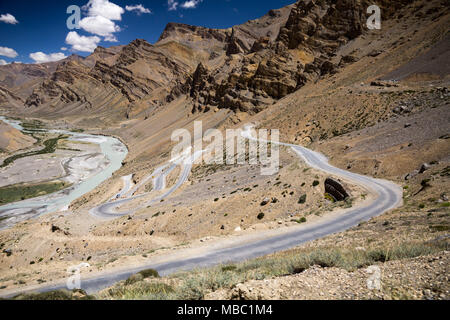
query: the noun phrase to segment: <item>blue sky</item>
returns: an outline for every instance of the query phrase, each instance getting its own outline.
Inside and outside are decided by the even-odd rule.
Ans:
[[[74,53],[86,56],[98,45],[108,47],[113,45],[126,44],[137,38],[142,38],[152,43],[156,41],[168,22],[177,22],[214,28],[227,28],[261,16],[271,9],[279,8],[295,2],[295,0],[134,0],[64,0],[52,1],[42,0],[0,1],[0,64],[10,63],[16,61],[27,63],[54,61]],[[70,15],[65,12],[70,5],[78,5],[81,9],[80,29],[69,30],[66,23]]]

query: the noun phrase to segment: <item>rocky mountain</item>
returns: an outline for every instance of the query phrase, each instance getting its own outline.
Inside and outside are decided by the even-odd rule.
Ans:
[[[84,110],[116,112],[129,118],[143,113],[150,108],[157,108],[178,99],[187,97],[193,113],[223,108],[250,113],[257,113],[289,94],[299,89],[306,83],[335,72],[339,68],[354,61],[355,57],[337,55],[338,49],[364,33],[367,16],[366,10],[370,3],[365,0],[361,1],[345,0],[340,1],[307,0],[280,9],[269,11],[265,16],[228,29],[219,30],[174,23],[169,23],[155,45],[138,38],[127,45],[108,48],[98,47],[93,54],[84,59],[72,57],[57,63],[34,65],[11,65],[0,68],[0,85],[22,98],[25,106],[34,110],[57,112],[62,109],[66,115]],[[380,1],[384,13],[389,16],[398,8],[414,0],[398,0],[394,1]],[[12,99],[1,98],[4,103]]]

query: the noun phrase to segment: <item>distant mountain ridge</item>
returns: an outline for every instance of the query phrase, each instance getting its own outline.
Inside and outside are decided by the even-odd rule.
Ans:
[[[352,57],[342,57],[336,62],[336,53],[340,47],[364,33],[369,1],[337,0],[309,0],[301,1],[277,10],[270,10],[265,16],[228,29],[213,29],[169,22],[157,42],[153,45],[142,39],[136,39],[127,45],[108,48],[99,47],[89,56],[85,58],[74,55],[58,62],[30,65],[8,65],[0,68],[0,86],[14,94],[4,93],[0,101],[0,105],[23,105],[27,108],[38,109],[44,113],[51,112],[77,113],[84,109],[90,112],[115,112],[126,117],[133,117],[143,113],[150,108],[160,107],[184,97],[192,108],[192,112],[206,112],[214,108],[222,108],[251,113],[257,113],[278,100],[302,87],[305,83],[336,72],[339,67],[352,62]],[[379,1],[387,15],[411,0]]]

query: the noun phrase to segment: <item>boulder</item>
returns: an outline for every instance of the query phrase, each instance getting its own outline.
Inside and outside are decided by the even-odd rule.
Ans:
[[[336,201],[342,201],[348,198],[349,196],[348,192],[347,192],[342,184],[336,180],[331,178],[327,178],[325,181],[325,192],[332,196]]]
[[[430,169],[431,166],[429,164],[425,163],[423,163],[420,168],[419,171],[419,173],[422,173],[429,169]]]
[[[413,178],[419,174],[419,171],[417,170],[415,170],[409,173],[405,176],[405,180],[409,180]]]

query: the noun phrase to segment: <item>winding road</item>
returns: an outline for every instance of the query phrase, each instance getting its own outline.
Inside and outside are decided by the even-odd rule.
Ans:
[[[313,240],[346,230],[364,221],[398,207],[402,204],[402,189],[397,185],[388,181],[369,177],[346,171],[330,165],[327,158],[319,153],[297,145],[282,143],[278,144],[289,147],[310,166],[326,173],[340,178],[352,184],[361,186],[369,191],[373,196],[373,200],[367,200],[359,206],[347,209],[341,213],[329,216],[315,222],[291,227],[282,232],[261,232],[258,236],[252,237],[240,236],[234,237],[232,241],[225,241],[204,247],[200,250],[180,249],[177,255],[163,259],[155,258],[152,263],[106,274],[102,274],[91,278],[82,279],[82,288],[89,293],[95,292],[127,278],[138,271],[150,268],[156,269],[161,275],[167,275],[176,271],[185,270],[216,265],[221,263],[236,262],[288,249]],[[93,209],[92,214],[103,217],[112,217],[125,214],[115,212],[115,207],[142,195],[105,204]],[[162,195],[146,204],[158,201],[168,196],[186,181],[191,169],[192,162],[185,161],[178,182]],[[164,170],[168,165],[167,164],[155,170],[152,176],[157,175],[155,189],[163,188],[165,184],[157,178],[164,179],[167,174]],[[251,136],[251,126],[246,126],[241,134],[248,139],[257,140]],[[38,291],[46,291],[66,287],[62,284],[39,288]],[[176,164],[172,163],[169,168]]]

